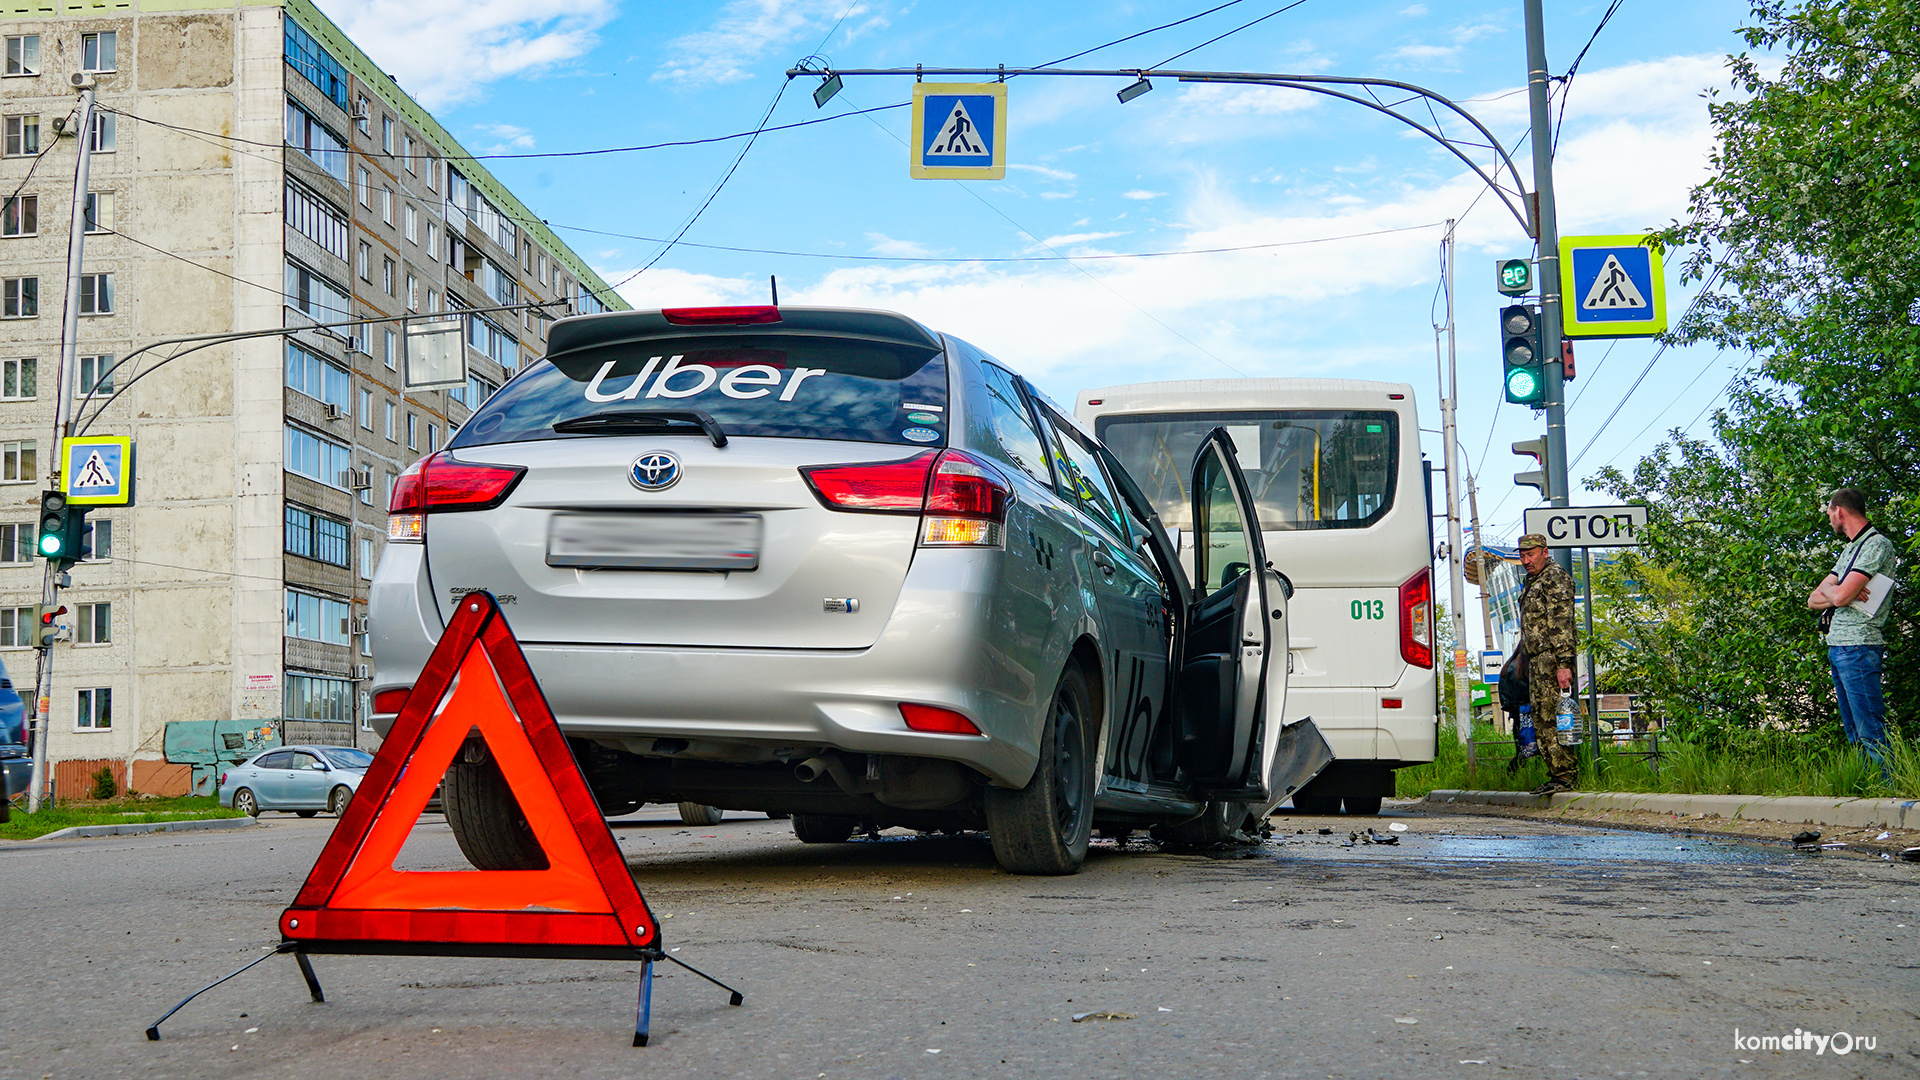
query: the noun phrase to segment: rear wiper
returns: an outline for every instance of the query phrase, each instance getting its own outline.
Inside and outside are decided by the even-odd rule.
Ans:
[[[728,438],[716,421],[705,411],[693,409],[670,410],[664,409],[631,409],[601,412],[558,421],[550,426],[557,433],[611,433],[669,431],[676,427],[696,427],[708,437],[717,449],[728,445]]]

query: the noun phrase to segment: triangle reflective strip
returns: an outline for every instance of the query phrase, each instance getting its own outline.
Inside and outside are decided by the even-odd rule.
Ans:
[[[658,944],[657,924],[647,907],[521,651],[489,594],[466,595],[353,799],[280,926],[287,937],[318,946],[363,944],[430,952],[434,946],[623,950]],[[392,864],[440,779],[474,729],[481,733],[550,864],[546,870],[428,872],[395,870]]]

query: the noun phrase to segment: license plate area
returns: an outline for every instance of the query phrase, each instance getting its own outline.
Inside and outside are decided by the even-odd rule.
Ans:
[[[757,568],[764,526],[759,514],[562,514],[551,517],[546,560],[549,566],[584,569],[753,571]]]

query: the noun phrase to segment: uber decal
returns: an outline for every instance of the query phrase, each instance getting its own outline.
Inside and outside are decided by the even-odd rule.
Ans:
[[[662,398],[675,399],[693,397],[711,389],[717,384],[721,394],[736,399],[756,399],[767,395],[785,379],[778,401],[791,401],[805,378],[826,374],[826,369],[797,367],[786,373],[771,365],[753,364],[732,368],[723,376],[714,367],[704,364],[682,364],[682,356],[652,357],[624,388],[613,392],[602,392],[603,382],[616,365],[616,361],[605,362],[584,390],[585,399],[592,402],[630,401],[639,398],[644,388],[647,399]],[[660,368],[663,358],[667,364]],[[651,388],[646,387],[651,377]]]

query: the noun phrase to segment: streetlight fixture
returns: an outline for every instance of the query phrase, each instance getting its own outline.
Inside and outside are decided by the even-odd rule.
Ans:
[[[1117,97],[1120,103],[1125,104],[1146,93],[1153,89],[1151,81],[1143,76],[1117,93]]]
[[[814,91],[812,96],[817,108],[821,108],[841,90],[843,84],[840,75],[836,73],[828,76]]]

